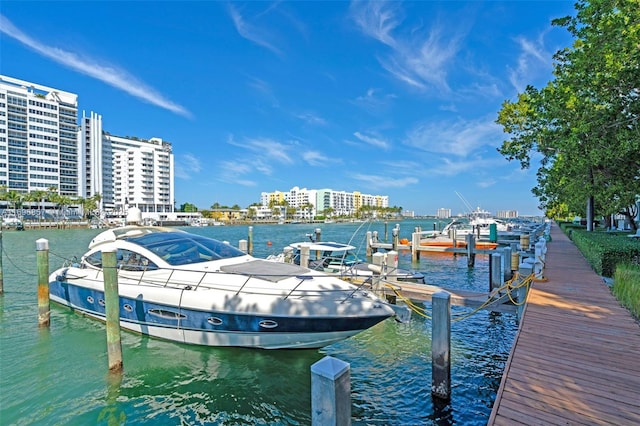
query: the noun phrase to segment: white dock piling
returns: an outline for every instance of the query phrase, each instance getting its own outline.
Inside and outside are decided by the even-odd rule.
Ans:
[[[450,344],[451,336],[451,319],[450,296],[449,292],[439,291],[432,295],[432,383],[431,390],[432,396],[442,399],[450,400],[451,388]]]
[[[350,425],[351,421],[351,408],[350,365],[343,361],[326,355],[325,357],[311,366],[311,404],[312,420],[311,424],[314,426],[335,426]]]

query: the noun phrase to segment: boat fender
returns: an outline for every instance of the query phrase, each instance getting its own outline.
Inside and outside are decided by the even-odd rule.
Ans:
[[[368,267],[368,269],[373,271],[374,273],[378,273],[379,275],[382,271],[382,269],[380,266],[372,264],[369,264]]]

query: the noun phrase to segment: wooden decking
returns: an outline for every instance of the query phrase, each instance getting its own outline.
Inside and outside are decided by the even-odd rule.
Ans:
[[[528,303],[501,382],[488,425],[640,425],[640,327],[626,309],[621,307],[601,278],[592,269],[571,241],[553,224],[546,260],[544,275],[548,281],[534,283],[528,297]]]

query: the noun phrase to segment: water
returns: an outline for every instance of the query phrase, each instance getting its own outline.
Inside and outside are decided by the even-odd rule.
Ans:
[[[483,425],[487,422],[517,327],[515,315],[481,312],[452,324],[452,395],[449,403],[443,404],[431,399],[431,322],[416,313],[406,325],[388,320],[354,337],[319,350],[295,350],[273,351],[235,348],[206,348],[161,341],[125,332],[122,336],[124,375],[120,378],[107,373],[106,335],[104,325],[52,304],[51,328],[39,329],[37,325],[37,282],[35,241],[40,238],[49,239],[51,271],[60,266],[65,258],[83,254],[88,243],[100,230],[79,230],[3,231],[4,295],[0,297],[0,424],[7,425],[88,425],[148,424],[159,425],[307,425],[311,423],[310,366],[328,354],[351,364],[352,425]],[[323,241],[351,242],[363,252],[365,231],[378,231],[381,241],[385,234],[384,223],[337,224],[257,225],[253,227],[254,255],[262,257],[281,251],[287,243],[307,240],[306,235],[320,227]],[[399,253],[400,267],[423,271],[429,284],[485,292],[488,287],[488,256],[477,256],[475,268],[467,268],[465,256],[424,255],[418,264],[411,264],[411,253]],[[238,241],[248,237],[248,226],[188,228],[192,232],[228,241],[237,246]],[[416,225],[432,230],[433,221],[402,221],[400,236],[408,238]],[[467,308],[451,307],[454,315],[469,313]],[[388,238],[395,221],[388,224]]]

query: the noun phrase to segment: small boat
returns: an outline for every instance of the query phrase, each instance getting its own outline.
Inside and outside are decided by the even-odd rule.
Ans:
[[[120,312],[120,325],[124,329],[162,339],[189,344],[212,346],[233,346],[270,349],[319,348],[350,337],[394,316],[398,310],[374,295],[333,275],[291,264],[274,262],[255,258],[224,242],[172,228],[132,225],[103,231],[92,240],[87,251],[78,263],[63,266],[50,275],[50,295],[52,301],[99,320],[106,320],[102,251],[116,251]]]
[[[308,268],[335,275],[348,280],[370,282],[373,276],[381,274],[380,267],[359,259],[356,253],[356,247],[348,244],[333,242],[320,242],[309,241],[293,243],[287,246],[282,253],[270,256],[266,259],[300,265],[303,247],[309,251]],[[426,284],[424,274],[419,272],[402,269],[391,270],[387,269],[386,275],[400,281]]]
[[[454,239],[442,236],[435,236],[421,239],[420,244],[421,250],[432,251],[447,251],[447,249],[456,248],[467,248],[467,242],[458,239]],[[490,250],[498,247],[498,243],[496,243],[485,241],[475,241],[475,249]]]

